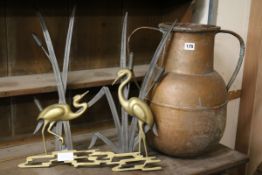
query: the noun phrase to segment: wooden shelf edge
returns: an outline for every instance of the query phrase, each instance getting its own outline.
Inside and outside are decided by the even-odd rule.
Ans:
[[[0,155],[1,155],[0,159],[0,163],[8,161],[19,158],[25,157],[29,155],[38,154],[44,153],[43,152],[43,144],[40,138],[39,140],[30,141],[23,143],[18,143],[11,145],[7,146],[9,147],[4,147],[0,148]],[[73,135],[74,148],[83,147],[88,148],[90,142],[93,135],[95,131],[98,131],[104,135],[111,140],[115,140],[116,135],[116,131],[115,128],[111,127],[99,127],[101,128],[92,131],[77,133],[73,133],[72,137]],[[55,142],[54,137],[50,137],[50,138],[46,140],[46,144],[48,151],[53,151]],[[95,146],[103,145],[103,144],[99,139]]]
[[[53,73],[47,73],[45,74],[36,74],[32,75],[14,76],[4,77],[0,78],[0,97],[6,97],[23,95],[27,95],[40,93],[55,92],[57,88]],[[111,68],[103,68],[86,70],[82,70],[69,72],[68,77],[68,88],[73,89],[86,88],[110,85],[114,79],[116,75],[116,73],[119,69],[119,67],[113,67]],[[149,65],[138,65],[134,67],[134,71],[137,78],[140,79],[144,76],[147,69]]]

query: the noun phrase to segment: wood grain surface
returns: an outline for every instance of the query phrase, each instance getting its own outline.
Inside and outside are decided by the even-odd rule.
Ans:
[[[247,40],[247,48],[244,69],[242,88],[242,95],[241,97],[239,114],[237,135],[236,142],[236,149],[244,153],[248,153],[250,157],[250,162],[247,167],[247,174],[253,174],[261,162],[262,158],[262,142],[260,134],[262,130],[261,127],[262,119],[261,117],[262,113],[261,109],[262,101],[262,97],[261,93],[262,83],[261,79],[262,77],[262,68],[261,64],[262,52],[262,12],[260,8],[262,1],[256,0],[252,0],[251,4],[248,35]]]
[[[162,161],[158,164],[164,168],[160,171],[144,172],[139,171],[127,172],[123,173],[129,175],[134,174],[141,175],[139,174],[159,175],[157,174],[166,175],[176,174],[181,175],[191,175],[195,174],[202,175],[212,174],[225,172],[226,170],[239,167],[241,165],[245,164],[248,160],[247,156],[236,151],[230,149],[221,145],[217,145],[217,147],[215,147],[207,153],[206,153],[201,156],[189,159],[185,159],[175,158],[169,157],[156,152],[151,151],[151,155],[158,156],[156,157]],[[62,165],[58,165],[50,168],[34,168],[22,169],[17,167],[18,164],[24,162],[26,156],[38,154],[41,150],[42,142],[35,142],[13,147],[9,147],[2,150],[0,148],[0,155],[8,151],[7,156],[1,159],[0,160],[0,174],[7,174],[11,175],[16,174],[24,175],[29,174],[39,175],[50,174],[50,175],[55,174],[59,175],[72,174],[84,175],[116,174],[120,173],[112,172],[109,167],[83,168],[75,168],[71,166]],[[74,135],[75,142],[78,146],[75,148],[80,149],[87,149],[87,147],[91,137],[91,133],[85,134]],[[106,130],[101,130],[102,133],[113,140],[115,136],[115,129],[108,129]],[[100,143],[95,147],[101,150],[111,150],[106,146],[105,146]],[[49,141],[47,145],[51,148],[53,141]],[[14,155],[11,153],[17,153]],[[28,147],[31,151],[29,152]]]
[[[52,73],[46,74],[39,74],[19,76],[14,76],[4,77],[0,78],[0,97],[7,97],[11,96],[24,95],[42,93],[51,92],[56,91],[56,82]],[[113,67],[111,68],[102,68],[98,69],[82,70],[69,72],[68,83],[68,89],[74,89],[85,88],[102,86],[111,85],[115,78],[116,74],[120,67]],[[147,65],[140,65],[134,67],[134,71],[137,78],[140,79],[144,76],[146,71],[148,67]]]

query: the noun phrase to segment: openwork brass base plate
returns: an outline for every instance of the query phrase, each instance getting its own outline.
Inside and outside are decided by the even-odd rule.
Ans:
[[[18,167],[23,168],[32,168],[49,167],[57,165],[62,163],[66,164],[70,164],[76,167],[87,167],[104,166],[108,166],[112,167],[112,171],[130,171],[134,170],[149,171],[161,170],[163,168],[155,164],[160,162],[160,160],[153,156],[149,157],[145,157],[138,152],[124,153],[119,153],[119,154],[107,151],[101,151],[93,149],[94,150],[81,150],[83,151],[72,150],[56,151],[49,154],[43,154],[32,156],[26,158],[26,162],[18,165]]]

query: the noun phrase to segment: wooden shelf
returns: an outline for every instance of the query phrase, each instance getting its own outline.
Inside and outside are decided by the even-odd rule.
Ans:
[[[53,73],[47,73],[45,74],[39,74],[19,76],[14,76],[4,77],[0,78],[0,97],[6,97],[22,95],[26,95],[40,93],[52,92],[56,91],[56,84]],[[111,68],[106,68],[86,70],[75,71],[69,72],[68,76],[68,88],[71,89],[85,88],[101,86],[107,85],[111,85],[111,84],[114,79],[116,75],[117,70],[119,70],[119,67],[115,67]],[[134,67],[134,71],[137,78],[139,79],[143,77],[147,69],[148,65],[139,65]]]
[[[159,171],[145,173],[140,171],[126,172],[123,174],[132,174],[141,175],[145,174],[156,175],[160,174],[165,175],[175,174],[182,175],[188,175],[197,174],[201,175],[214,174],[225,174],[236,168],[243,166],[248,162],[248,157],[245,155],[221,145],[217,145],[216,147],[200,156],[193,158],[178,158],[166,156],[157,152],[150,152],[150,155],[155,156],[162,161],[157,164],[163,167],[163,170]],[[105,167],[79,168],[75,168],[72,166],[67,166],[57,165],[43,170],[43,168],[34,168],[22,169],[17,167],[18,164],[24,162],[27,156],[43,153],[43,144],[41,141],[37,142],[29,142],[18,145],[10,146],[0,149],[0,168],[2,174],[16,175],[17,174],[23,175],[32,174],[36,174],[40,175],[45,174],[57,174],[61,175],[66,174],[91,175],[105,174],[110,175],[118,174],[111,171],[111,168]],[[92,133],[87,133],[73,134],[75,149],[79,150],[83,150],[87,149],[91,139]],[[116,141],[116,135],[115,127],[111,129],[101,129],[100,132],[112,141]],[[103,150],[111,151],[111,148],[100,142],[93,148],[97,148]],[[50,152],[53,148],[54,140],[47,140],[47,147]]]

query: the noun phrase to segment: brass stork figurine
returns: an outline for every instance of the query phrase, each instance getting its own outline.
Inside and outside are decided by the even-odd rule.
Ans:
[[[144,124],[146,124],[151,128],[152,128],[153,122],[153,115],[151,110],[149,106],[142,100],[136,97],[133,97],[129,99],[125,99],[124,96],[123,92],[124,88],[132,78],[132,72],[128,69],[122,69],[118,71],[117,76],[113,83],[114,84],[120,79],[124,77],[126,77],[124,81],[119,85],[118,92],[118,97],[121,105],[128,114],[137,118],[138,119],[139,131],[139,151],[141,154],[141,141],[143,141],[146,156],[147,158],[148,154],[146,140],[145,134],[143,128]]]
[[[42,110],[40,114],[38,116],[37,120],[43,120],[44,122],[42,129],[42,137],[44,145],[45,153],[47,153],[45,138],[45,137],[44,133],[47,126],[49,124],[47,131],[51,134],[59,138],[59,139],[64,145],[64,141],[63,137],[51,131],[52,128],[54,124],[58,121],[68,121],[79,117],[86,111],[88,107],[87,103],[83,102],[84,103],[79,103],[79,101],[89,92],[87,91],[81,95],[77,95],[73,97],[73,106],[80,109],[76,112],[72,112],[69,105],[67,104],[54,104],[49,106]]]

